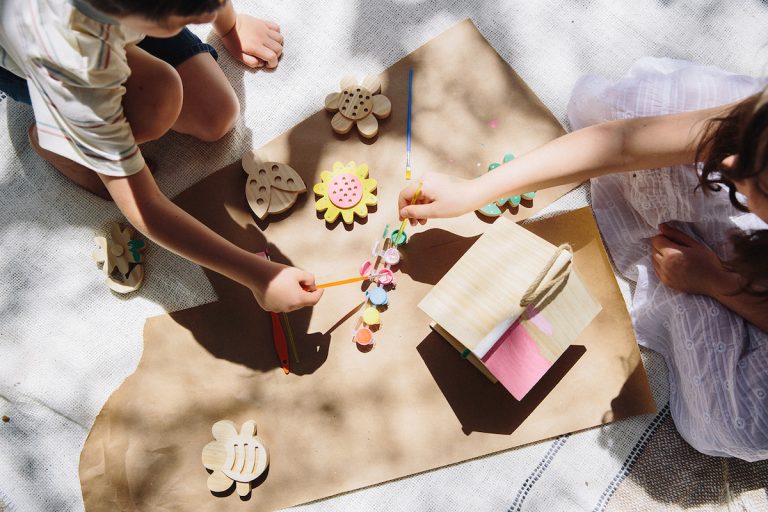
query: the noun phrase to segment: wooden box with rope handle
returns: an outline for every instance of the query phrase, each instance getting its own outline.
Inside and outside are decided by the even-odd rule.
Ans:
[[[492,381],[499,381],[516,399],[521,400],[542,377],[599,312],[602,308],[592,297],[572,266],[573,249],[567,243],[557,247],[502,216],[467,252],[420,303],[419,307],[433,319],[433,328]]]

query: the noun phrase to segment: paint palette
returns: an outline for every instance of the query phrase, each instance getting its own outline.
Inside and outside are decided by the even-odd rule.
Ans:
[[[360,317],[354,329],[353,340],[361,347],[374,347],[374,332],[380,328],[381,322],[381,311],[386,308],[389,303],[389,293],[396,283],[394,271],[401,259],[401,255],[399,251],[393,244],[389,236],[389,226],[387,225],[384,230],[382,237],[374,243],[371,253],[372,259],[364,261],[360,268],[360,276],[372,276],[371,281],[375,284],[364,292],[365,300],[360,309]]]
[[[517,399],[521,400],[541,378],[599,312],[602,308],[591,296],[576,272],[571,269],[572,255],[568,246],[556,247],[503,216],[490,227],[418,305],[435,321],[435,331],[445,336],[464,357],[483,367]],[[493,290],[493,293],[478,293],[478,290]],[[512,264],[509,254],[516,254]]]

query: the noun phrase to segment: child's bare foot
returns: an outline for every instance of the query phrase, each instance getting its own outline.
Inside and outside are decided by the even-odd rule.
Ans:
[[[112,199],[102,181],[96,172],[66,158],[45,149],[40,146],[36,127],[34,124],[28,129],[28,135],[30,143],[35,152],[48,162],[62,174],[81,187],[99,197],[103,199],[111,201]]]

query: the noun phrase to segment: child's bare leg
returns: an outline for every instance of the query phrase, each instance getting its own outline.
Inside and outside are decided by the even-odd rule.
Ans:
[[[196,54],[174,68],[138,47],[129,47],[128,52],[128,62],[132,73],[126,85],[127,91],[123,101],[123,105],[137,142],[141,143],[158,138],[170,129],[193,136],[204,141],[217,141],[231,130],[238,118],[240,106],[233,88],[213,57],[207,52]]]
[[[172,128],[180,132],[189,134],[205,141],[217,141],[232,129],[239,114],[239,103],[231,86],[212,56],[206,53],[196,55],[179,65],[177,69],[137,47],[131,46],[126,49],[131,75],[125,84],[126,92],[123,98],[123,108],[136,142],[141,143],[159,138]],[[31,144],[37,153],[73,182],[100,197],[111,199],[98,174],[92,170],[61,156],[41,148],[38,142],[37,133],[33,125],[29,134]]]
[[[132,73],[126,84],[126,92],[123,98],[123,108],[137,144],[158,138],[167,132],[176,121],[181,110],[183,93],[180,77],[174,68],[137,47],[127,47],[128,62]],[[105,199],[111,198],[98,174],[92,170],[64,157],[44,149],[39,144],[37,131],[33,125],[29,131],[29,139],[34,150],[44,159],[65,176],[78,185],[92,193]]]
[[[139,143],[157,139],[170,129],[193,136],[204,141],[217,141],[231,130],[239,116],[239,102],[231,85],[213,57],[207,52],[196,54],[174,68],[138,47],[130,47],[128,51],[128,61],[132,74],[126,85],[127,92],[122,102],[136,139]]]
[[[183,106],[173,129],[182,133],[190,134],[204,141],[215,141],[220,139],[232,129],[239,115],[240,107],[237,97],[229,81],[211,54],[206,52],[195,55],[177,66],[176,69],[183,85]]]
[[[126,48],[128,64],[131,70],[131,75],[125,84],[126,92],[123,98],[123,108],[137,144],[158,139],[174,126],[182,110],[183,96],[182,82],[176,70],[168,64],[136,46]]]
[[[36,125],[32,125],[29,129],[28,133],[30,144],[37,154],[47,161],[62,174],[81,187],[98,196],[107,200],[111,200],[111,197],[98,174],[92,170],[64,157],[43,148],[39,145],[38,135]]]

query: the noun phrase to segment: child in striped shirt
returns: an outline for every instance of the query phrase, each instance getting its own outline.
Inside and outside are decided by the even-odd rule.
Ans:
[[[277,24],[236,13],[230,0],[3,0],[0,4],[0,89],[14,99],[32,105],[36,122],[30,130],[30,140],[36,151],[67,177],[101,197],[114,200],[129,222],[153,241],[182,256],[250,287],[260,306],[272,311],[289,311],[318,302],[323,292],[315,288],[313,274],[268,261],[235,246],[174,205],[158,188],[137,145],[158,138],[171,129],[207,141],[217,141],[232,129],[241,108],[234,91],[216,62],[217,52],[186,29],[187,24],[210,23],[230,53],[248,67],[277,67],[284,39]]]

